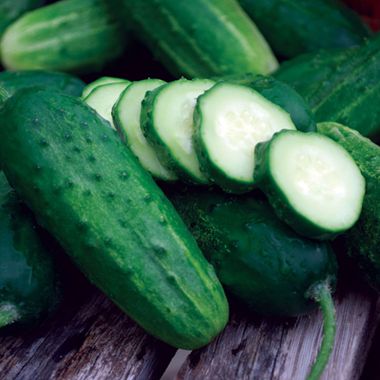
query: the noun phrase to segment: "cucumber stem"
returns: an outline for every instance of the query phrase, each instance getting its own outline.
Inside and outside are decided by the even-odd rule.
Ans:
[[[15,307],[11,305],[7,304],[3,305],[0,305],[0,328],[4,327],[16,321],[19,317],[18,313]]]
[[[319,304],[323,315],[323,337],[319,352],[315,361],[306,380],[318,380],[321,376],[327,364],[334,346],[336,327],[336,320],[334,303],[329,285],[325,282],[314,287],[311,294],[313,299]]]

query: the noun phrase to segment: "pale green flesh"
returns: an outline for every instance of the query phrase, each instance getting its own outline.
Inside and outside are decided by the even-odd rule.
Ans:
[[[342,230],[350,228],[359,217],[365,189],[365,181],[359,169],[349,154],[335,142],[326,137],[314,134],[291,133],[286,135],[279,136],[278,140],[271,146],[270,155],[270,168],[273,179],[286,197],[292,208],[316,225],[332,230]]]
[[[215,82],[208,80],[195,80],[189,81],[182,79],[166,85],[164,89],[158,94],[154,106],[153,114],[155,131],[165,145],[172,159],[177,162],[179,166],[195,180],[202,183],[207,183],[208,181],[204,174],[200,171],[199,162],[194,149],[193,142],[193,134],[194,130],[193,119],[194,108],[198,97],[215,84]]]
[[[97,87],[83,100],[92,108],[102,117],[110,123],[111,127],[115,129],[113,122],[112,113],[112,109],[114,105],[117,101],[120,95],[131,82],[116,83],[106,84]]]
[[[102,85],[116,83],[130,83],[128,80],[120,78],[110,77],[105,76],[98,79],[90,83],[83,89],[82,96],[83,99],[87,97],[94,89]]]
[[[164,84],[164,81],[156,79],[146,79],[148,80],[138,81],[127,87],[120,97],[118,102],[115,107],[114,113],[117,113],[118,119],[117,127],[122,129],[127,141],[129,147],[139,160],[142,166],[147,170],[155,177],[165,180],[174,180],[176,175],[164,167],[160,162],[154,149],[148,143],[142,132],[140,121],[141,105],[146,93]]]
[[[258,143],[269,140],[275,133],[283,129],[296,129],[289,115],[283,110],[266,99],[250,88],[243,86],[225,83],[209,90],[202,98],[199,109],[202,121],[200,126],[202,143],[207,155],[213,164],[231,180],[240,183],[253,184],[254,156],[254,149]]]

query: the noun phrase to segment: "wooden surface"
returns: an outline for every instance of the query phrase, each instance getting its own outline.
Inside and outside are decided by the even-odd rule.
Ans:
[[[8,335],[0,336],[0,380],[34,380],[57,379],[61,380],[138,379],[158,379],[165,370],[175,350],[147,335],[133,322],[97,291],[92,289],[91,293],[84,297],[83,304],[65,305],[59,310],[58,315],[35,330],[17,335]]]
[[[209,379],[291,380],[304,380],[319,348],[322,329],[322,318],[320,313],[316,312],[308,316],[284,322],[257,318],[246,319],[235,313],[226,329],[212,344],[205,348],[191,353],[179,372],[178,379],[184,380]],[[367,290],[353,290],[342,297],[338,296],[335,302],[337,313],[337,336],[334,351],[323,377],[324,380],[355,380],[359,378],[368,352],[375,329],[379,321],[380,302],[378,297]]]

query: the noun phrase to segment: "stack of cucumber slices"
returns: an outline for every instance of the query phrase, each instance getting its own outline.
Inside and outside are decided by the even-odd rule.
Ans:
[[[247,76],[231,80],[181,79],[168,83],[158,79],[149,79],[133,82],[116,78],[101,78],[87,86],[83,93],[83,99],[115,128],[146,170],[158,180],[169,181],[179,180],[198,185],[216,185],[228,192],[236,193],[247,192],[257,187],[266,194],[277,215],[303,236],[320,239],[330,239],[353,226],[360,214],[365,190],[365,180],[353,159],[338,143],[316,132],[308,132],[315,130],[315,122],[311,112],[298,94],[283,83],[271,78],[251,80]],[[287,107],[289,96],[292,100],[292,107]]]

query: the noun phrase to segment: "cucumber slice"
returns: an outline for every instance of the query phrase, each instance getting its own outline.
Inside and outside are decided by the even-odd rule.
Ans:
[[[148,80],[137,81],[128,86],[121,95],[114,107],[112,112],[114,123],[117,129],[124,138],[129,147],[139,160],[142,166],[156,178],[164,180],[172,180],[176,179],[176,175],[164,167],[160,162],[154,149],[149,145],[142,132],[140,122],[141,104],[147,92],[165,84],[164,81],[157,79],[146,79]]]
[[[195,145],[202,169],[207,172],[210,178],[225,190],[231,192],[239,192],[251,189],[255,182],[253,177],[254,161],[254,149],[257,144],[271,138],[274,133],[284,129],[296,129],[288,113],[265,98],[254,90],[246,86],[223,82],[216,85],[199,97],[194,115],[195,129]]]
[[[82,96],[83,99],[87,97],[95,88],[105,84],[118,83],[130,83],[128,80],[120,78],[104,76],[105,77],[101,77],[94,81],[90,83],[83,89]]]
[[[297,131],[280,131],[269,141],[258,145],[255,152],[256,160],[255,177],[262,189],[267,195],[277,215],[299,233],[310,238],[326,239],[331,238],[353,226],[360,216],[365,190],[365,180],[355,162],[346,150],[333,140],[317,133],[304,133]]]
[[[84,98],[84,101],[92,108],[102,117],[109,122],[111,127],[115,129],[115,127],[113,124],[112,113],[112,109],[114,105],[117,101],[120,95],[131,82],[126,81],[128,82],[104,84],[97,87],[92,90],[88,96]]]
[[[168,167],[177,173],[179,177],[191,182],[203,184],[208,183],[208,179],[200,170],[198,159],[193,146],[193,133],[194,129],[193,120],[193,113],[197,98],[204,92],[215,84],[214,81],[203,79],[191,80],[181,79],[176,81],[169,83],[155,90],[147,95],[143,103],[141,117],[141,122],[144,133],[149,141],[155,149],[160,160]]]

